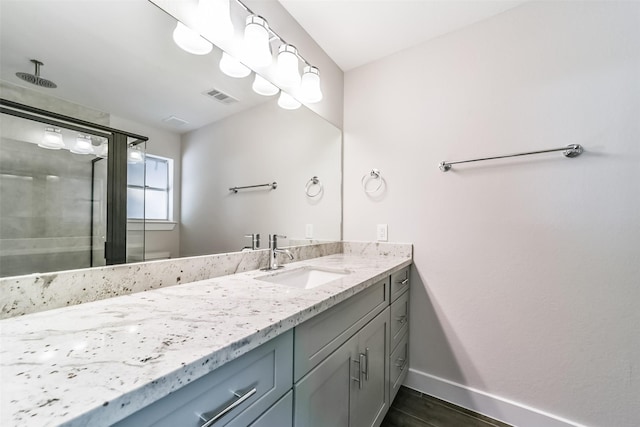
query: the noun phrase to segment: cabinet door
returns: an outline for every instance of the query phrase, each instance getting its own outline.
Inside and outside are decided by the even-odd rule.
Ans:
[[[389,391],[388,384],[389,372],[390,320],[389,307],[358,332],[358,355],[362,371],[362,387],[357,390],[353,397],[355,404],[352,416],[352,427],[376,427],[380,425],[389,407]]]
[[[294,414],[294,426],[299,427],[351,427],[350,416],[353,410],[352,395],[358,388],[358,383],[352,378],[357,378],[358,369],[356,353],[357,339],[357,334],[341,346],[313,369],[295,385]]]

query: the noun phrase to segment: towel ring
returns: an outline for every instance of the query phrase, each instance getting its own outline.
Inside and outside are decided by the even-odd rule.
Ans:
[[[314,176],[306,183],[305,188],[305,192],[308,197],[314,198],[320,195],[323,191],[323,185],[320,181],[317,176]],[[318,190],[314,193],[311,189],[315,186],[318,186]]]
[[[364,175],[361,180],[361,184],[365,192],[369,194],[377,192],[382,187],[383,181],[381,173],[378,169],[372,169],[369,173]],[[374,189],[370,190],[367,189],[367,183],[372,179],[378,181],[378,185]]]

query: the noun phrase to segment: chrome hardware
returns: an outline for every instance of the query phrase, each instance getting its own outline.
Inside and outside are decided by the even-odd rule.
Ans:
[[[234,391],[233,394],[237,399],[230,404],[215,415],[211,418],[207,419],[209,413],[202,414],[198,417],[205,423],[200,426],[203,427],[209,427],[211,426],[231,411],[243,403],[256,393],[258,389],[254,388],[242,395]]]
[[[407,318],[406,315],[401,315],[403,316],[398,316],[394,319],[397,321],[402,324],[406,323],[407,322]]]
[[[364,354],[366,366],[365,369],[365,380],[368,381],[369,379],[369,348],[366,348],[365,350],[365,354]]]
[[[308,197],[313,198],[318,197],[323,191],[323,185],[320,181],[317,176],[314,176],[306,183],[305,188],[305,193]],[[316,192],[312,192],[311,190],[313,186],[318,186],[318,188]]]
[[[243,186],[230,187],[229,190],[230,191],[234,193],[238,193],[238,190],[249,189],[254,188],[265,187],[269,187],[274,190],[277,188],[277,182],[274,181],[273,183],[261,184],[257,185]]]
[[[535,151],[506,155],[481,158],[459,161],[455,161],[451,162],[443,161],[438,164],[441,171],[445,172],[450,170],[454,164],[458,164],[481,161],[499,159],[522,156],[546,153],[562,151],[565,157],[572,158],[579,156],[584,151],[582,146],[579,144],[572,144],[565,147],[553,149]]]
[[[382,178],[380,170],[376,169],[372,169],[369,173],[364,175],[361,180],[361,184],[365,192],[366,193],[371,194],[376,192],[381,189],[384,180]],[[370,180],[378,180],[378,185],[371,190],[367,190],[367,183]]]
[[[261,234],[258,233],[254,234],[248,234],[243,237],[251,238],[252,240],[251,246],[247,246],[243,247],[243,251],[245,249],[249,249],[254,250],[258,249],[260,244],[260,235]]]
[[[402,285],[406,285],[409,281],[409,280],[410,279],[406,278],[400,282],[398,282]]]
[[[397,359],[396,358],[396,363],[394,364],[396,367],[400,367],[404,366],[406,359],[401,357]]]
[[[358,388],[362,390],[362,371],[361,367],[362,361],[362,354],[360,354],[358,360],[354,360],[353,363],[357,363],[358,365],[358,376],[357,378],[351,377],[352,380],[358,382]]]
[[[277,258],[277,254],[282,253],[288,255],[289,259],[293,261],[294,257],[288,249],[281,249],[277,247],[277,238],[287,238],[286,236],[278,235],[269,235],[269,264],[266,268],[260,269],[264,271],[280,269],[284,266],[278,265]]]

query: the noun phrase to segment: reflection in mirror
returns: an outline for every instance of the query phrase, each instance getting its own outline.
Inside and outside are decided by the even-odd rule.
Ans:
[[[252,243],[244,235],[260,232],[265,242],[269,233],[287,234],[291,244],[340,239],[341,203],[341,131],[304,107],[290,112],[277,107],[277,96],[262,96],[252,90],[255,74],[242,78],[227,77],[218,67],[223,52],[215,47],[209,55],[190,55],[177,46],[171,37],[177,21],[148,1],[2,1],[0,20],[0,94],[3,98],[148,137],[143,186],[140,166],[129,165],[128,196],[127,262],[236,251]],[[82,155],[59,149],[55,153],[31,143],[17,143],[18,138],[5,132],[11,119],[3,115],[0,149],[2,205],[0,209],[0,272],[1,276],[77,268],[104,263],[104,252],[95,236],[103,236],[102,230],[92,229],[104,216],[81,207],[101,205],[97,190],[102,164],[93,138],[94,155]],[[74,249],[47,252],[51,259],[83,259],[82,265],[63,262],[30,270],[10,270],[10,257],[20,253],[26,258],[48,251],[48,235],[39,233],[37,222],[53,224],[60,230],[73,220],[78,223],[77,230],[66,235]],[[15,76],[20,72],[34,73],[30,58],[42,61],[41,76],[56,83],[56,89],[31,85]],[[5,179],[5,175],[13,175],[21,160],[27,157],[34,160],[37,171],[15,179]],[[24,180],[41,182],[30,191],[53,190],[36,206],[34,197],[24,197]],[[305,192],[306,183],[316,175],[323,185],[322,197],[309,197]],[[228,188],[274,182],[278,183],[276,190],[259,188],[233,193]],[[83,188],[63,196],[55,189],[72,181]],[[65,169],[73,178],[61,178],[56,187],[47,176],[62,176],[57,169]],[[9,186],[11,180],[23,183]]]

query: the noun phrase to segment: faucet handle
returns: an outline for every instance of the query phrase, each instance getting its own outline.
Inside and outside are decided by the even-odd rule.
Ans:
[[[260,240],[260,234],[258,233],[254,234],[248,234],[244,236],[252,239],[252,249],[256,249],[259,248]]]

